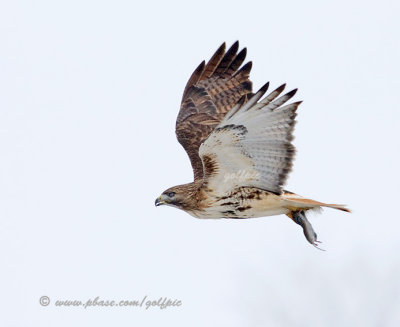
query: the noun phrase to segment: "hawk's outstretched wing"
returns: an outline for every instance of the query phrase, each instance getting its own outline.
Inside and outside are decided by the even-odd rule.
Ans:
[[[193,73],[186,85],[184,92],[180,111],[177,118],[176,125],[176,131],[177,139],[187,152],[191,162],[194,174],[194,179],[197,180],[203,177],[203,167],[202,162],[199,156],[199,149],[200,145],[223,119],[229,110],[232,109],[241,97],[251,93],[252,85],[248,77],[253,63],[249,62],[239,69],[246,56],[246,47],[238,53],[239,43],[235,42],[229,50],[225,53],[225,43],[221,45],[206,65],[204,60]]]
[[[281,106],[296,94],[296,89],[278,98],[286,85],[283,85],[259,101],[268,89],[268,82],[246,103],[240,102],[231,110],[200,147],[199,153],[204,165],[204,183],[218,194],[226,194],[238,186],[255,187],[280,194],[292,166],[292,162],[295,152],[295,148],[291,143],[297,108],[301,102]]]

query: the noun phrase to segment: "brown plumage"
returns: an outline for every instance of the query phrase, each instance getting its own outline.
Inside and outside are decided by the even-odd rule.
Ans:
[[[249,62],[238,71],[246,56],[246,47],[237,54],[239,43],[235,42],[225,55],[225,43],[221,45],[206,65],[204,61],[198,66],[189,79],[184,91],[181,107],[176,122],[176,133],[178,141],[184,148],[188,154],[193,168],[194,176],[195,180],[202,178],[203,174],[202,163],[198,153],[199,146],[215,128],[225,116],[230,109],[237,103],[242,96],[251,93],[252,89],[252,84],[249,79],[249,75],[251,68],[251,62]]]
[[[252,84],[248,77],[253,63],[249,62],[242,66],[246,56],[246,48],[238,52],[240,43],[236,42],[225,53],[225,43],[221,45],[208,62],[202,62],[191,75],[184,90],[181,106],[176,123],[176,131],[177,139],[187,152],[193,168],[194,182],[169,188],[156,201],[156,205],[165,204],[179,208],[198,218],[248,218],[281,214],[285,214],[302,227],[307,240],[317,246],[317,237],[305,215],[305,211],[325,207],[348,211],[344,206],[323,203],[301,197],[293,193],[282,190],[292,166],[295,150],[292,142],[296,111],[301,102],[282,106],[294,96],[297,89],[280,96],[286,84],[279,87],[263,98],[269,87],[269,83],[265,84],[258,92],[252,94]]]

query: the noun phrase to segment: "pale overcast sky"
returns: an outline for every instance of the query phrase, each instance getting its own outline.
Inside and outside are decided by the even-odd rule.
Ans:
[[[400,258],[399,169],[399,66],[399,5],[397,1],[161,1],[81,1],[2,1],[0,7],[0,326],[9,326],[288,326],[400,326]],[[298,152],[286,189],[320,201],[349,204],[352,214],[326,209],[322,214],[309,217],[327,252],[315,250],[305,239],[300,228],[285,216],[244,220],[198,220],[181,211],[168,207],[154,208],[154,199],[167,187],[191,181],[192,173],[189,161],[175,137],[174,126],[184,86],[195,67],[204,59],[208,59],[224,40],[229,45],[237,40],[248,49],[248,59],[253,61],[252,79],[256,90],[268,80],[273,88],[287,82],[288,89],[300,88],[294,100],[305,100],[299,108],[294,142]],[[56,300],[86,301],[97,296],[102,300],[138,300],[165,297],[182,301],[182,306],[164,309],[129,307],[56,307]],[[50,305],[42,306],[38,301],[44,295],[50,299]]]

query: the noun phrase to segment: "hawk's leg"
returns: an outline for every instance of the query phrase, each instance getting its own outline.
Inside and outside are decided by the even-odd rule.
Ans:
[[[311,224],[308,220],[303,209],[302,211],[292,212],[292,220],[303,228],[303,232],[308,242],[317,247],[319,242],[320,244],[321,242],[317,240],[317,235],[314,230]]]

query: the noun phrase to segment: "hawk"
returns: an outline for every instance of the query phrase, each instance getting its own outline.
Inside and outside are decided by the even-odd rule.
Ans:
[[[296,148],[292,144],[296,112],[302,101],[286,104],[295,94],[297,88],[281,96],[285,88],[285,83],[265,96],[269,86],[268,82],[255,93],[252,93],[252,83],[249,78],[253,62],[248,62],[242,66],[246,56],[246,47],[239,52],[239,43],[235,42],[226,52],[224,42],[206,64],[204,60],[191,75],[184,90],[180,109],[176,123],[176,137],[189,156],[194,174],[194,182],[169,188],[156,199],[155,206],[168,205],[183,210],[196,218],[220,218],[241,219],[284,214],[302,227],[307,240],[316,247],[319,243],[317,236],[306,216],[306,211],[328,207],[349,212],[345,205],[328,204],[305,198],[283,189],[285,183],[291,170]]]

